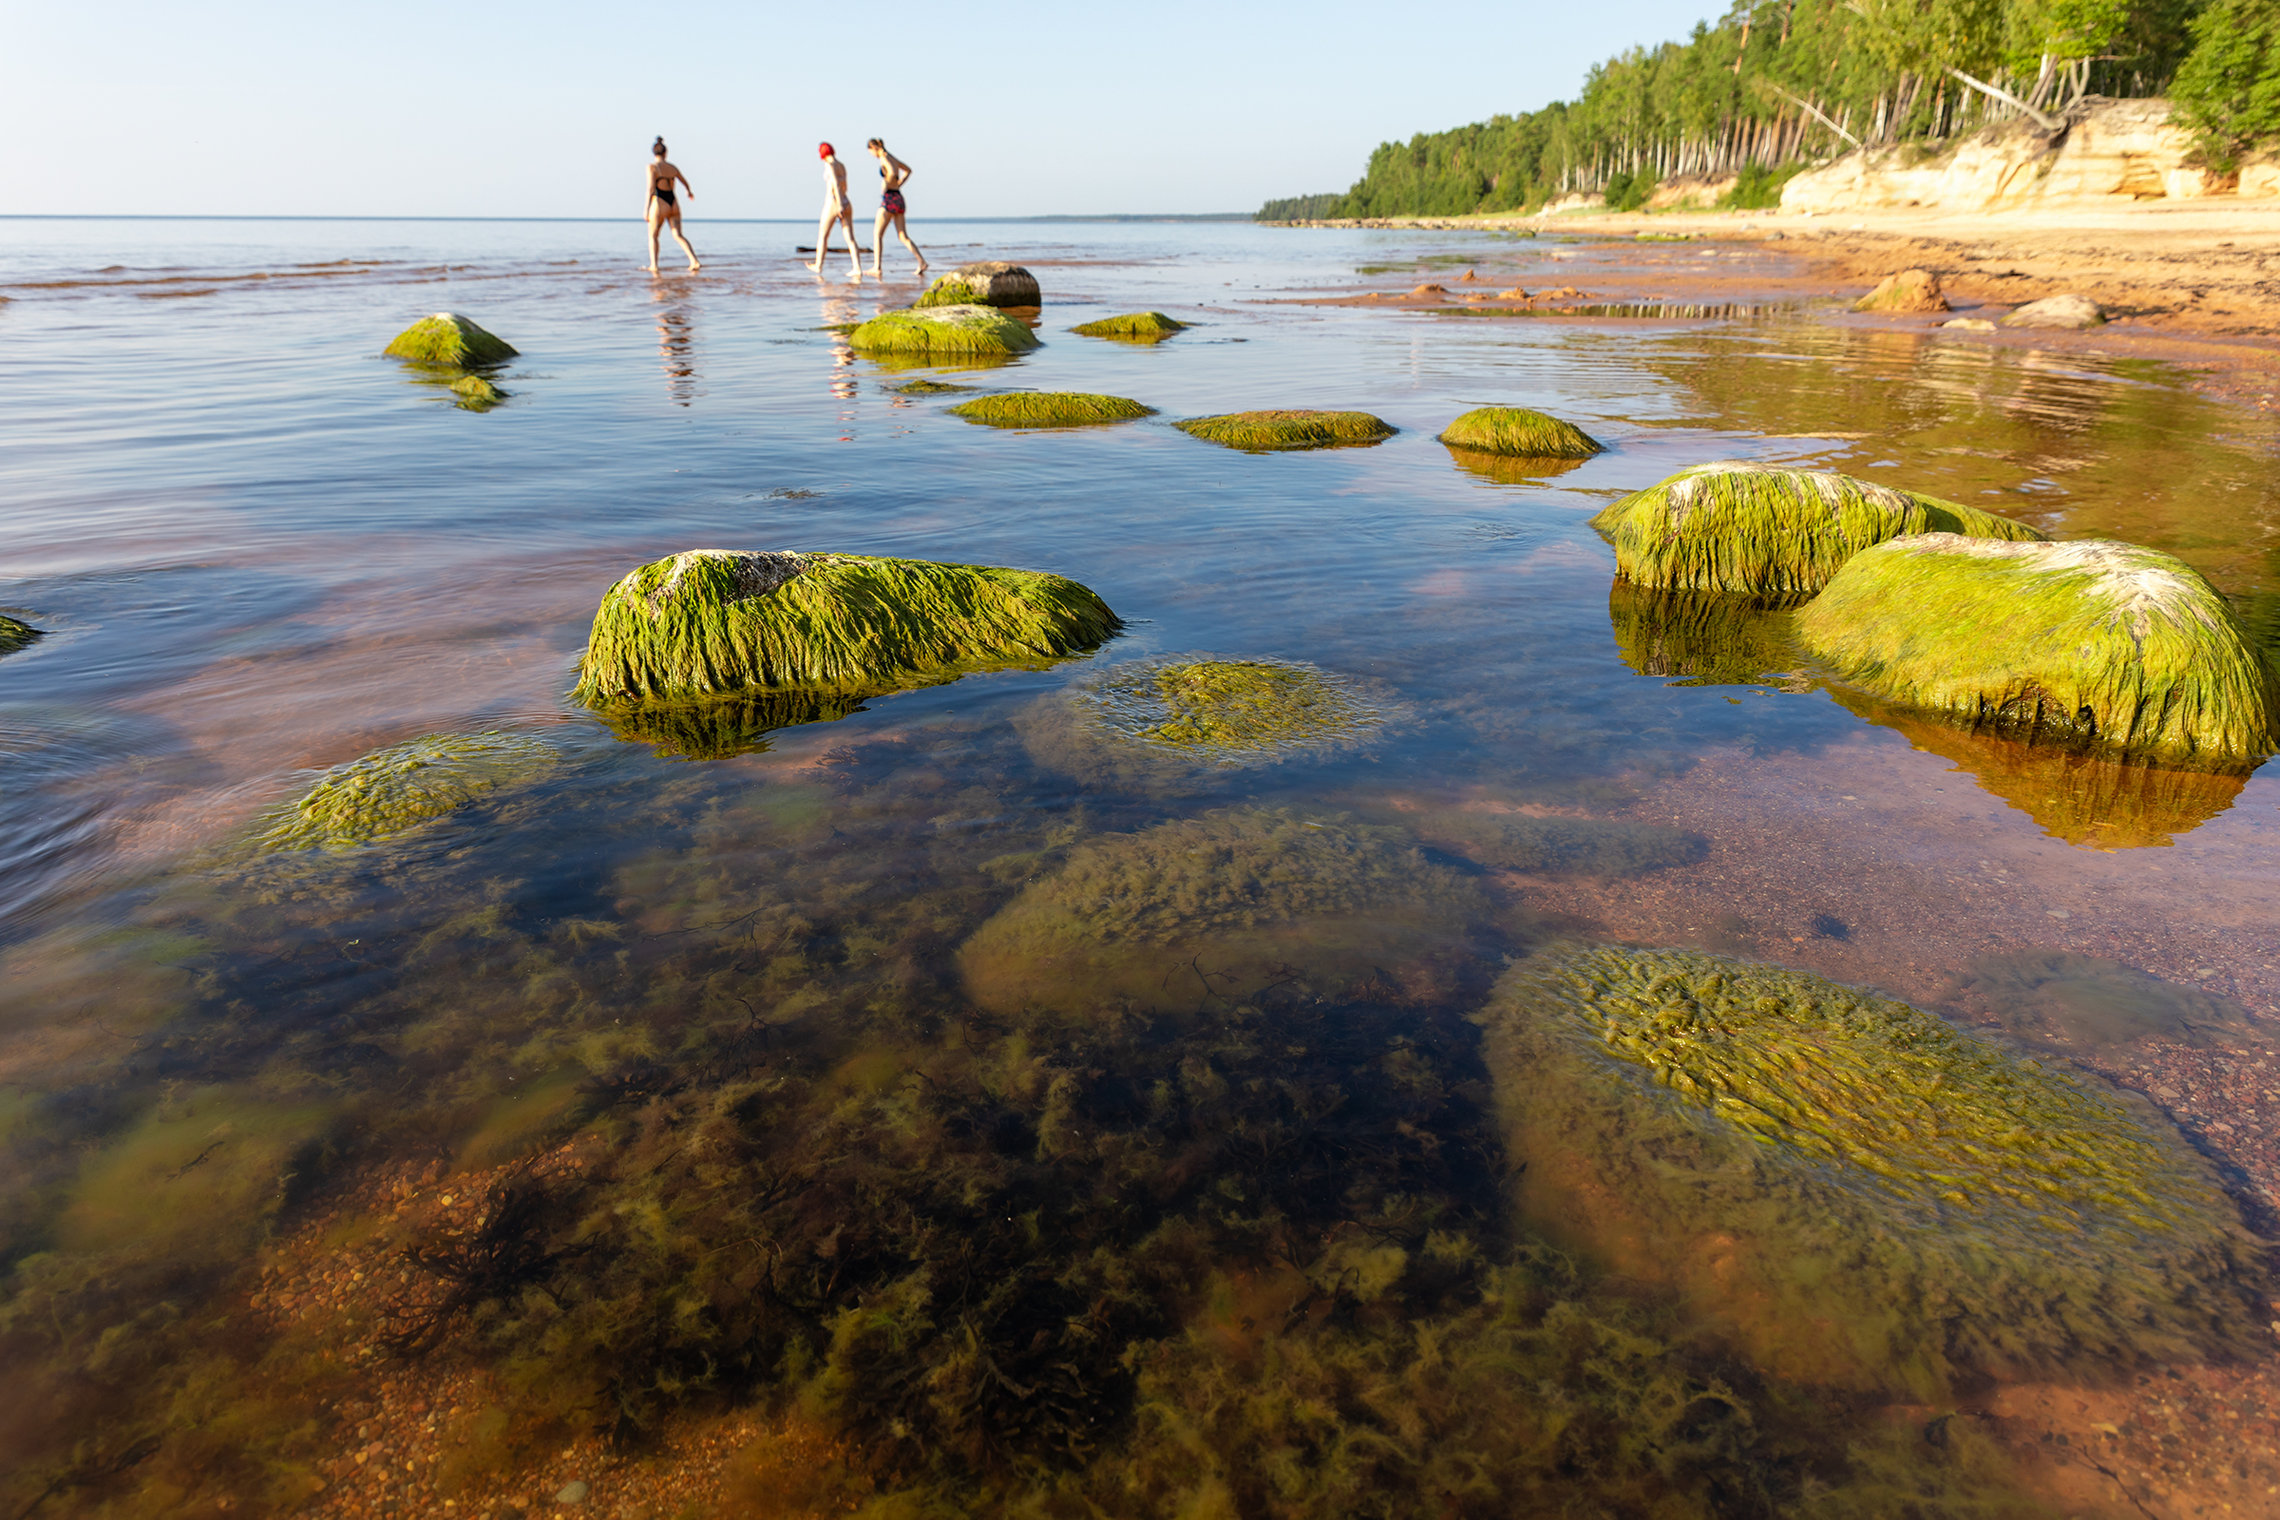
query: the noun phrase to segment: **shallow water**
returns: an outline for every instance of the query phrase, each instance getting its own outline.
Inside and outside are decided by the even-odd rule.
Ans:
[[[1778,619],[1714,672],[1610,617],[1611,556],[1585,523],[1611,497],[1712,457],[1823,465],[2019,516],[2061,537],[2117,536],[2180,554],[2280,645],[2280,435],[2139,359],[1987,348],[1746,302],[1602,304],[1551,322],[1304,305],[1378,267],[1433,277],[1461,257],[1499,281],[1590,280],[1628,255],[1608,244],[1216,225],[936,225],[933,258],[1010,257],[1040,274],[1045,347],[1015,364],[944,379],[1133,396],[1162,415],[1120,426],[1019,434],[968,425],[847,350],[831,328],[910,299],[918,283],[820,283],[794,261],[795,226],[693,226],[707,271],[651,281],[616,224],[10,221],[0,296],[6,542],[0,605],[49,636],[0,662],[0,1120],[12,1148],[7,1250],[127,1285],[80,1308],[90,1337],[148,1295],[191,1305],[236,1291],[228,1274],[387,1167],[438,1160],[475,1175],[588,1134],[623,1142],[650,1114],[784,1064],[866,1093],[963,1025],[957,946],[1082,841],[1238,804],[1414,833],[1436,869],[1471,873],[1490,905],[1478,923],[1385,950],[1430,965],[1393,1003],[1460,1018],[1508,955],[1557,934],[1699,946],[1778,960],[2002,1024],[1951,989],[1992,956],[2070,956],[2199,990],[2180,1007],[2276,1012],[2280,779],[2171,793],[1999,756],[1844,699],[1783,655]],[[1131,626],[1092,659],[907,693],[704,760],[619,736],[563,696],[601,591],[635,563],[707,546],[838,550],[1053,569],[1095,588]],[[1090,766],[1038,740],[1035,713],[1093,666],[1183,651],[1287,659],[1368,682],[1396,715],[1368,744],[1171,777]],[[561,761],[399,845],[334,859],[248,862],[244,832],[326,767],[427,732],[509,728],[546,735]],[[394,331],[438,308],[464,311],[519,346],[499,409],[474,415],[378,354]],[[1612,445],[1582,466],[1539,476],[1463,469],[1432,436],[1458,410],[1492,402],[1546,409]],[[1259,406],[1364,409],[1402,429],[1375,447],[1247,456],[1185,438],[1171,419]],[[1406,1187],[1493,1234],[1478,1157],[1399,1158],[1389,1098],[1350,1139]],[[163,1513],[142,1478],[68,1466],[47,1431],[0,1435],[76,1493]],[[1614,842],[1483,846],[1484,818],[1620,822]],[[1152,347],[1069,337],[1075,322],[1154,306],[1198,325]],[[77,1363],[70,1335],[48,1353],[98,1420],[165,1422]],[[2280,1203],[2265,1135],[2209,1140],[2246,1199]],[[1474,1057],[1454,1051],[1447,1102],[1402,1112],[1402,1125],[1473,1125]],[[290,1508],[229,1460],[184,1448],[166,1481],[193,1493],[201,1475]],[[246,1350],[150,1333],[160,1371]],[[842,1428],[901,1451],[908,1419],[857,1409]],[[2226,1014],[2226,1040],[2264,1049],[2262,1020]],[[1298,1184],[1279,1218],[1333,1206]],[[585,1405],[546,1418],[612,1428]],[[1062,1433],[1022,1454],[1091,1448]],[[1382,986],[1331,997],[1378,1009]]]

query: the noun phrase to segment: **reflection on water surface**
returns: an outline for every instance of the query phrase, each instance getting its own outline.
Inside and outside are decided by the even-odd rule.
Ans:
[[[985,229],[989,249],[1045,276],[1048,344],[998,376],[887,374],[833,331],[919,289],[816,282],[773,226],[723,229],[705,274],[651,282],[589,225],[454,226],[50,224],[16,232],[7,606],[53,634],[0,662],[0,1226],[8,1273],[0,1339],[24,1389],[0,1429],[10,1513],[495,1513],[582,1490],[610,1512],[1166,1514],[2011,1514],[2247,1499],[2280,1476],[2252,1428],[2205,1418],[2188,1458],[2161,1449],[2163,1409],[2270,1404],[2268,1354],[2207,1326],[2127,1338],[2100,1376],[2056,1348],[1983,1360],[1930,1406],[1880,1376],[1817,1377],[1811,1323],[1728,1313],[1516,1213],[1528,1069],[1485,1054],[1477,1016],[1499,977],[1576,941],[1697,946],[1875,988],[2042,1051],[2164,1138],[2180,1123],[2253,1225],[2273,1208],[2274,782],[2146,771],[2033,752],[1834,694],[1796,655],[1779,614],[1637,595],[1583,522],[1612,496],[1709,457],[1812,463],[2183,556],[2268,627],[2280,596],[2272,425],[2217,412],[2151,364],[1816,325],[1789,311],[1669,329],[1240,303],[1232,288],[1313,289],[1362,263],[1447,259],[1509,284],[1549,274],[1560,241],[1154,226]],[[819,708],[754,699],[607,723],[564,697],[594,604],[631,565],[700,547],[834,549],[1052,569],[1092,585],[1132,626],[1095,658]],[[422,735],[499,732],[552,756],[373,845],[259,851],[249,836],[328,767]],[[508,404],[484,414],[435,405],[375,355],[391,333],[439,305],[465,310],[521,348]],[[1373,450],[1246,456],[1188,440],[1163,419],[1278,407],[1370,410],[1403,430]],[[943,411],[989,380],[1135,397],[1163,415],[1115,429],[988,436]],[[1614,446],[1570,469],[1456,458],[1432,437],[1462,409],[1539,406]],[[1262,762],[1174,676],[1320,704],[1324,738],[1259,711]],[[1056,338],[1067,323],[1147,307],[1210,325],[1167,345]],[[2250,1245],[2214,1247],[2209,1306],[2261,1291]],[[1149,705],[1144,723],[1086,723],[1104,695]],[[149,279],[214,292],[197,302],[139,302]]]

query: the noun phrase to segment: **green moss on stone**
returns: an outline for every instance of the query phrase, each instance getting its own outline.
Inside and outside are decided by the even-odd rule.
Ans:
[[[1624,662],[1638,674],[1668,679],[1679,685],[1752,685],[1795,682],[1794,670],[1802,663],[1789,629],[1787,613],[1768,611],[1749,598],[1714,592],[1649,589],[1619,577],[1609,588],[1609,619],[1615,643]]]
[[[1438,440],[1445,445],[1499,455],[1529,458],[1587,458],[1602,452],[1605,447],[1577,427],[1539,412],[1522,408],[1487,407],[1470,410],[1452,421]]]
[[[915,304],[918,309],[963,304],[974,304],[1006,308],[1037,308],[1041,303],[1041,290],[1035,277],[1027,268],[1004,261],[981,261],[960,265],[937,278]]]
[[[1999,540],[2040,540],[2039,531],[1974,508],[1837,474],[1743,463],[1711,463],[1690,468],[1612,503],[1591,521],[1615,550],[1619,573],[1642,587],[1726,591],[1778,605],[1812,597],[1854,555],[1875,544],[1908,534],[1946,532]]]
[[[921,395],[962,394],[971,393],[977,388],[953,383],[921,378],[890,387],[894,393],[906,395]]]
[[[1076,335],[1153,343],[1189,327],[1163,313],[1152,311],[1125,314],[1077,325],[1070,330]]]
[[[1627,1274],[1676,1288],[1772,1373],[1812,1381],[1935,1397],[1972,1376],[2106,1375],[2137,1364],[2243,1352],[2264,1342],[2266,1271],[2211,1169],[2148,1109],[2089,1077],[2024,1059],[1908,1006],[1794,971],[1693,952],[1578,947],[1515,964],[1479,1016],[1509,1151],[1527,1163],[1513,1184],[1520,1215]]]
[[[344,851],[409,833],[498,789],[532,780],[553,766],[559,756],[550,745],[531,735],[492,731],[476,734],[430,735],[384,748],[328,771],[304,796],[273,817],[258,838],[263,849]]]
[[[1174,424],[1181,430],[1203,440],[1246,451],[1291,450],[1374,444],[1394,435],[1397,430],[1377,417],[1361,412],[1296,410],[1264,410],[1189,419]]]
[[[989,304],[982,299],[982,293],[964,282],[950,277],[944,277],[934,282],[913,304],[914,310],[957,305],[976,305]]]
[[[1120,422],[1157,414],[1154,408],[1125,398],[1087,393],[1063,392],[1011,392],[977,398],[948,408],[951,413],[974,423],[1007,428],[1054,428]]]
[[[0,655],[11,653],[26,647],[45,635],[45,631],[37,629],[15,618],[0,613]]]
[[[2254,761],[2280,746],[2280,680],[2217,591],[2185,563],[2159,552],[2117,542],[2025,543],[1927,533],[1880,546],[1856,556],[1796,620],[1805,645],[1860,687],[1886,700],[1982,728],[2218,770]]]
[[[1041,572],[850,555],[695,549],[638,567],[609,589],[596,615],[574,696],[589,705],[675,699],[764,688],[800,688],[815,692],[870,693],[954,677],[969,670],[1046,660],[1099,644],[1122,624],[1092,591],[1063,577]]]
[[[1478,965],[1472,937],[1488,912],[1486,902],[1468,878],[1427,860],[1402,832],[1285,810],[1231,809],[1079,844],[1059,873],[1031,886],[982,926],[960,951],[959,964],[976,1003],[995,1012],[1042,1008],[1083,1015],[1106,1010],[1176,1013],[1238,1003],[1267,994],[1408,1001],[1448,996]]]
[[[482,375],[467,374],[451,382],[450,388],[458,398],[457,403],[462,409],[481,412],[490,410],[507,399],[507,394]]]
[[[424,318],[397,336],[384,351],[387,355],[427,365],[466,368],[497,364],[517,356],[517,349],[462,315],[445,312]]]
[[[858,326],[847,338],[851,346],[860,352],[954,357],[1002,357],[1035,349],[1039,341],[1027,326],[983,304],[950,304],[928,309],[885,313]]]

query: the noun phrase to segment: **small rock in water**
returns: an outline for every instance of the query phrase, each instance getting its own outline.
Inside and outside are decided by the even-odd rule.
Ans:
[[[2023,328],[2080,329],[2101,324],[2106,320],[2103,310],[2096,302],[2080,294],[2068,293],[2031,302],[2018,308],[2002,319],[2002,326]]]
[[[590,1486],[582,1480],[574,1480],[565,1484],[554,1496],[555,1502],[566,1506],[582,1505],[590,1495]]]
[[[1900,271],[1888,276],[1852,306],[1855,311],[1907,313],[1943,312],[1951,309],[1935,276],[1928,271],[1917,268]]]
[[[1436,283],[1424,283],[1413,287],[1410,296],[1421,297],[1446,294],[1446,287]]]
[[[1996,323],[1990,320],[1978,318],[1958,318],[1942,324],[1943,328],[1971,331],[1996,331]]]
[[[1815,915],[1809,922],[1810,931],[1814,937],[1844,941],[1849,940],[1851,931],[1847,923],[1832,915],[1824,913]]]

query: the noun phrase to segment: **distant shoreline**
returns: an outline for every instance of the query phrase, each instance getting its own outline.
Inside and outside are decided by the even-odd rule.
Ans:
[[[640,215],[630,213],[608,216],[477,216],[429,215],[170,213],[0,213],[0,221],[232,221],[259,222],[552,223],[604,224],[641,221]],[[1180,213],[1065,214],[988,216],[928,215],[919,219],[928,223],[1051,224],[1068,223],[1252,223],[1255,217],[1250,212]],[[760,218],[691,216],[712,225],[812,225],[813,217]]]

